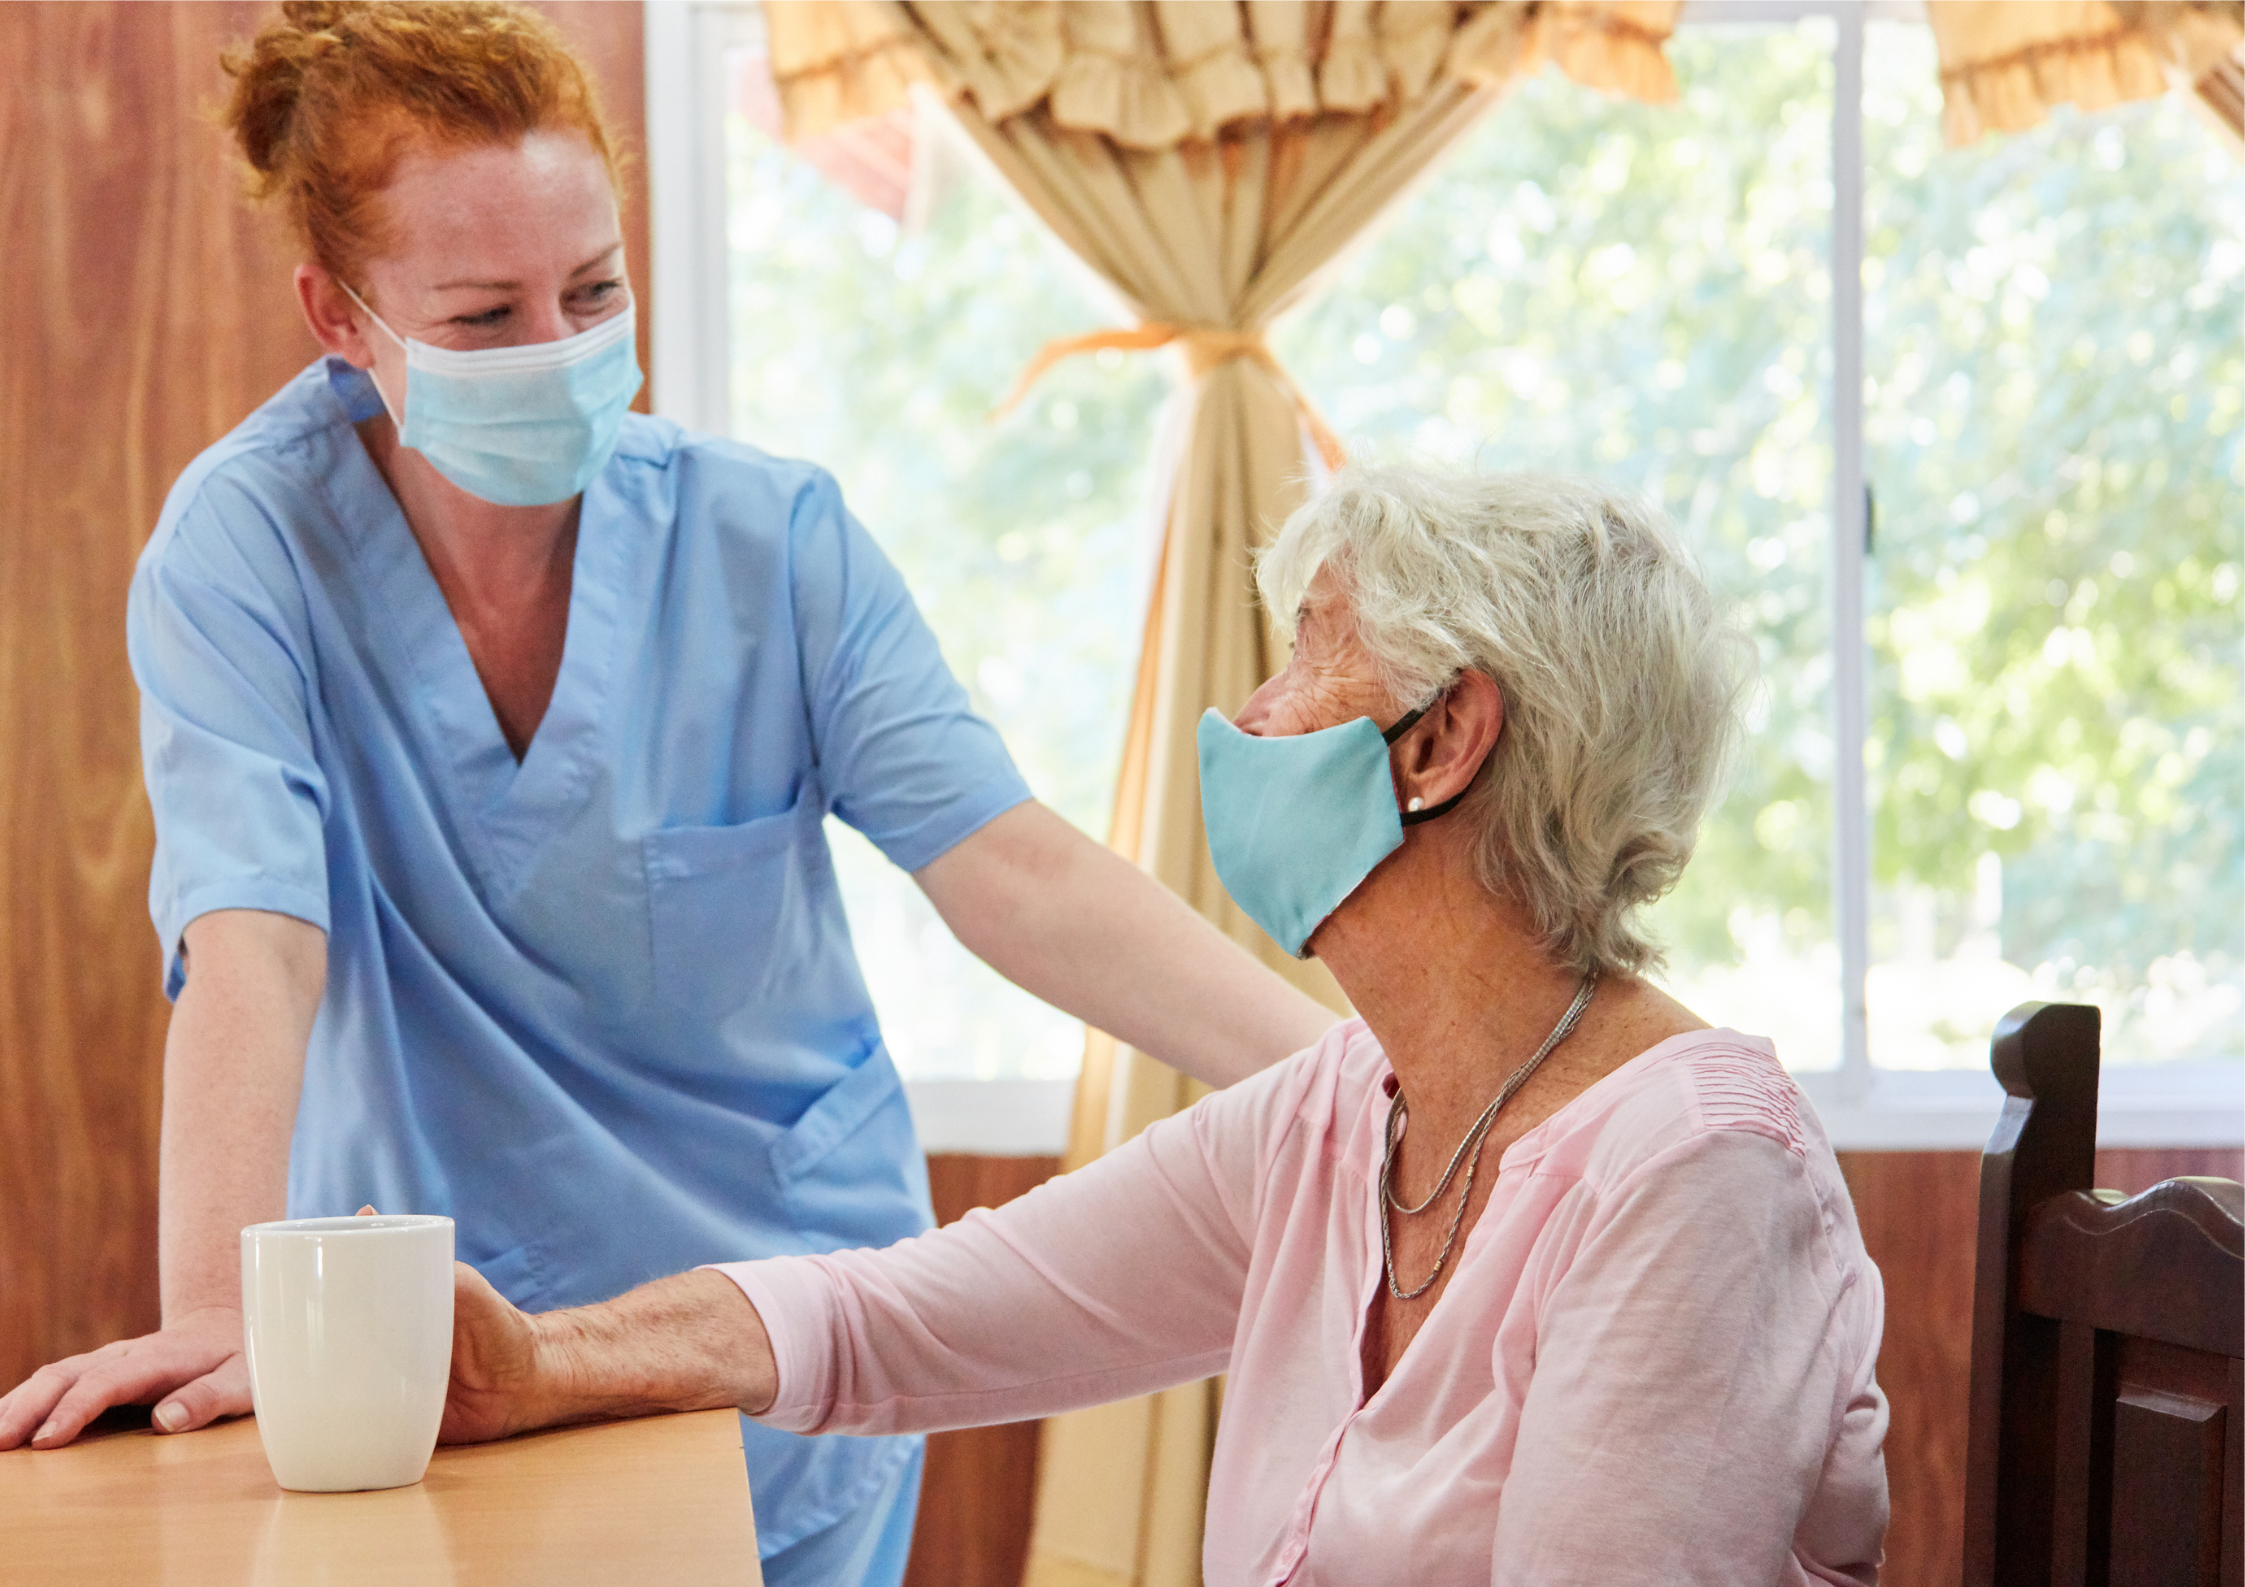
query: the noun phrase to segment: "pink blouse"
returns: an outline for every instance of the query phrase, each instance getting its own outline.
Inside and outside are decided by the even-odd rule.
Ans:
[[[1805,1100],[1762,1040],[1714,1030],[1665,1040],[1598,1082],[1512,1145],[1446,1290],[1384,1384],[1366,1398],[1359,1350],[1367,1308],[1383,1276],[1376,1188],[1393,1072],[1364,1024],[1350,1020],[1311,1049],[1150,1129],[1117,1151],[1006,1206],[885,1249],[724,1265],[759,1311],[777,1352],[779,1395],[764,1420],[798,1432],[931,1430],[1043,1416],[1228,1372],[1205,1514],[1204,1575],[1210,1587],[1648,1584],[1874,1583],[1887,1516],[1884,1398],[1873,1377],[1884,1302],[1832,1152]]]

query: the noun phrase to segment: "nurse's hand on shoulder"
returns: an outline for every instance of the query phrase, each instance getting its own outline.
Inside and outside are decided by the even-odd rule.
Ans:
[[[251,1411],[251,1394],[245,1360],[243,1316],[238,1308],[213,1306],[184,1314],[156,1333],[117,1342],[43,1367],[0,1399],[0,1451],[28,1443],[36,1450],[68,1445],[99,1413],[114,1406],[155,1404],[155,1425],[164,1432],[186,1431]]]

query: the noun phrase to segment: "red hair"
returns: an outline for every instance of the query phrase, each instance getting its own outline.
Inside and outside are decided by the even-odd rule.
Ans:
[[[222,118],[253,173],[252,192],[259,201],[278,199],[312,260],[346,281],[387,241],[378,201],[403,153],[418,140],[453,149],[516,142],[535,132],[570,131],[582,135],[601,159],[622,204],[617,153],[589,74],[547,18],[524,6],[492,0],[291,0],[246,44],[227,51],[221,61],[234,86]]]

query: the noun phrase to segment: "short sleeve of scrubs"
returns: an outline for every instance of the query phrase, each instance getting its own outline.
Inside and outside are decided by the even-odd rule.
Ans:
[[[973,712],[898,572],[845,507],[833,479],[820,472],[796,501],[793,590],[815,752],[832,809],[906,871],[917,870],[1001,812],[1031,797],[993,728]]]
[[[185,979],[180,935],[191,920],[213,910],[244,908],[287,914],[327,930],[329,906],[323,831],[329,788],[314,752],[310,702],[317,688],[300,659],[314,653],[299,577],[265,504],[235,477],[220,474],[184,479],[133,582],[128,607],[128,646],[142,695],[142,751],[157,832],[149,902],[163,947],[167,995],[176,996]]]

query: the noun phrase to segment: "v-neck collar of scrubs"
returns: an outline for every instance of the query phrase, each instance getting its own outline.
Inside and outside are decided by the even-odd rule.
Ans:
[[[588,486],[581,500],[563,655],[550,702],[519,764],[515,759],[453,615],[425,555],[391,490],[354,432],[348,436],[327,494],[350,539],[353,559],[364,585],[370,635],[401,685],[402,706],[417,719],[436,751],[430,763],[450,773],[445,794],[461,842],[493,897],[513,892],[541,844],[580,807],[600,770],[599,744],[617,645],[617,606],[628,537],[616,532],[620,519],[609,478],[615,459]],[[350,392],[338,389],[347,420],[356,421]]]

